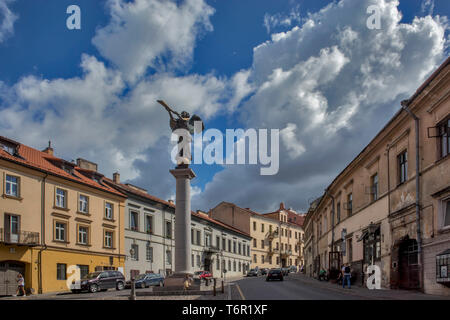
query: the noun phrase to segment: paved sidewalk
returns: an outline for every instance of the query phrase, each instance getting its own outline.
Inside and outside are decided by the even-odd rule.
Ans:
[[[342,286],[335,283],[324,281],[320,281],[314,278],[301,274],[289,274],[289,277],[296,280],[301,284],[302,283],[319,287],[340,293],[344,293],[366,299],[371,300],[450,300],[450,296],[441,296],[425,294],[417,291],[403,290],[393,290],[389,289],[371,290],[361,286],[353,285],[350,289],[346,288],[342,288]]]

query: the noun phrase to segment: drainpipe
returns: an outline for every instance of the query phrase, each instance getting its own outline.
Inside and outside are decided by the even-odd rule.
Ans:
[[[332,218],[331,216],[332,232],[331,249],[331,251],[334,251],[334,229],[335,225],[334,221],[335,215],[335,197],[330,193],[328,189],[325,189],[325,194],[329,196],[332,200]]]
[[[41,243],[42,245],[39,251],[38,256],[38,293],[41,294],[43,293],[42,284],[42,251],[46,250],[47,246],[45,242],[45,202],[46,196],[45,189],[45,185],[48,174],[46,174],[42,181],[41,200]]]
[[[415,179],[416,185],[416,200],[415,204],[416,212],[416,227],[418,251],[418,259],[420,278],[420,286],[423,292],[423,265],[422,246],[422,242],[420,222],[420,170],[420,161],[419,150],[420,146],[419,141],[419,118],[410,110],[408,106],[410,102],[409,100],[403,100],[401,103],[402,108],[414,119],[415,123],[415,137],[416,159],[416,175]]]

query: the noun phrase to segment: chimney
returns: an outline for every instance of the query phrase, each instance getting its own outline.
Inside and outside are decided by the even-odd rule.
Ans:
[[[79,158],[75,161],[77,162],[77,166],[83,169],[91,170],[97,172],[97,168],[98,168],[97,164],[93,162],[80,158]]]
[[[174,204],[174,200],[170,199],[167,201],[171,204]]]
[[[280,210],[285,210],[284,204],[282,201],[280,204]]]
[[[51,146],[51,142],[49,139],[49,143],[47,148],[41,151],[48,154],[52,156],[54,155],[54,150]]]
[[[114,172],[116,173],[113,173],[113,179],[114,183],[119,184],[120,184],[120,174],[118,172]]]

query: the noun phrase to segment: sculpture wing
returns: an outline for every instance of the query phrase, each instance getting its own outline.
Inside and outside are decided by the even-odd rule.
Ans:
[[[190,133],[193,134],[194,132],[194,125],[197,121],[201,122],[202,127],[200,132],[196,132],[194,133],[199,133],[203,131],[204,131],[204,124],[201,118],[198,116],[194,114],[190,119],[188,124]]]

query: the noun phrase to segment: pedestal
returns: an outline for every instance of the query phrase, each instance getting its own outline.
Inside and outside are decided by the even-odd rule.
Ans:
[[[174,288],[174,287],[182,289],[187,275],[192,276],[191,255],[191,216],[190,193],[190,180],[196,176],[193,170],[187,167],[178,167],[175,169],[169,171],[175,177],[176,181],[175,219],[175,267],[174,274],[166,278],[165,282],[165,286]]]

